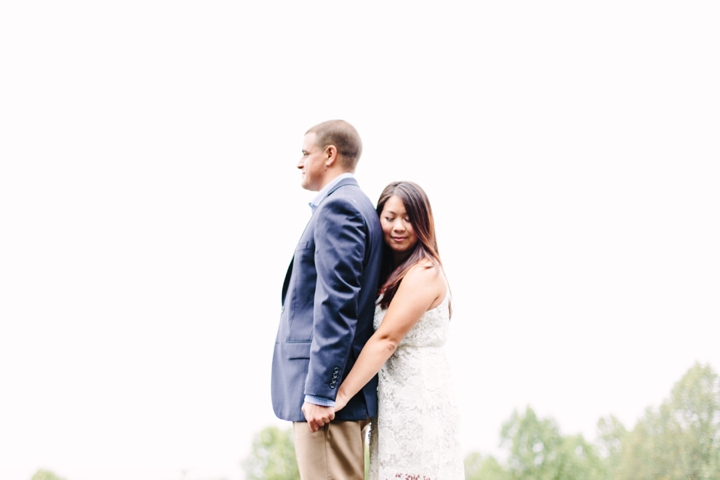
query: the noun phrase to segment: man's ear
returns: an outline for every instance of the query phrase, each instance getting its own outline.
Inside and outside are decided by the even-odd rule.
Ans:
[[[325,162],[326,167],[331,167],[336,163],[338,154],[337,147],[333,145],[330,145],[325,148],[326,161]]]

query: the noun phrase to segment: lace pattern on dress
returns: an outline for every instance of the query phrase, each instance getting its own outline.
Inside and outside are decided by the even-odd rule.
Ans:
[[[464,480],[464,472],[462,452],[459,442],[459,417],[453,394],[449,370],[443,348],[447,340],[449,324],[449,291],[440,306],[426,312],[401,341],[393,355],[379,371],[378,402],[378,417],[371,429],[370,450],[370,480]],[[384,318],[386,311],[377,307],[374,322],[376,330]]]

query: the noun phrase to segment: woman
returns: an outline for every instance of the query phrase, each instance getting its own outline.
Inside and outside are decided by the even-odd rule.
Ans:
[[[375,374],[379,373],[378,400],[378,417],[371,429],[370,454],[370,479],[464,480],[463,460],[458,437],[458,416],[449,379],[449,371],[442,347],[446,341],[451,310],[449,290],[438,252],[431,208],[425,192],[416,184],[409,182],[394,182],[387,186],[380,196],[377,207],[386,245],[385,268],[381,278],[382,284],[375,317],[375,333],[365,345],[355,365],[338,390],[336,410],[341,409]]]

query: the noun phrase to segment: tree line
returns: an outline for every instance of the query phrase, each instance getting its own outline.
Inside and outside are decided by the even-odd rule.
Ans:
[[[597,438],[590,442],[581,435],[564,435],[553,418],[540,418],[529,406],[523,411],[516,411],[503,423],[500,434],[501,453],[498,457],[472,452],[465,457],[466,480],[720,480],[720,376],[708,365],[694,364],[673,387],[668,398],[657,408],[648,408],[632,428],[628,428],[613,416],[601,418],[597,424]],[[268,427],[255,435],[250,453],[242,463],[248,480],[299,480],[290,430]]]
[[[530,406],[523,411],[516,411],[503,423],[500,433],[501,454],[497,457],[473,451],[465,457],[466,480],[720,480],[720,376],[708,365],[695,364],[679,380],[659,407],[647,409],[632,428],[627,428],[614,416],[600,418],[597,424],[597,437],[590,442],[581,435],[564,435],[553,418],[540,418]],[[291,430],[268,427],[255,434],[250,452],[241,463],[247,480],[299,480]],[[39,470],[30,480],[65,480],[48,470]]]

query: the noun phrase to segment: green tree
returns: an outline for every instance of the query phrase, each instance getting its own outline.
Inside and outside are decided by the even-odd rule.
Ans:
[[[627,430],[618,419],[612,416],[600,419],[598,423],[598,438],[595,444],[588,443],[581,435],[563,436],[554,420],[539,418],[529,406],[522,415],[516,411],[503,425],[501,433],[501,446],[506,449],[507,463],[502,464],[492,457],[486,457],[476,452],[466,456],[466,480],[720,480],[720,376],[708,365],[695,364],[674,386],[669,397],[656,409],[648,408],[632,430]]]
[[[282,430],[276,427],[267,427],[254,436],[250,455],[242,463],[248,480],[300,480],[292,437],[291,429]]]
[[[678,479],[699,480],[720,478],[720,379],[709,365],[695,364],[672,389],[670,397],[656,409],[648,408],[633,430],[615,440],[622,447],[610,455],[609,459],[615,470],[616,480],[671,480]]]
[[[31,477],[31,480],[65,480],[60,477],[50,470],[40,469]]]
[[[484,456],[477,452],[472,452],[465,457],[465,480],[511,480],[510,473],[492,456]]]
[[[621,460],[623,446],[628,432],[622,423],[615,417],[611,416],[600,419],[597,424],[598,436],[596,443],[598,446],[600,454],[604,461],[608,480],[612,480],[616,478],[616,474],[619,470],[619,464]]]
[[[595,446],[588,442],[580,435],[564,437],[560,432],[556,422],[552,419],[540,419],[529,406],[522,416],[516,410],[509,420],[503,425],[501,433],[502,441],[501,445],[509,448],[508,469],[512,480],[572,480],[576,479],[597,480],[605,478],[604,464]]]
[[[585,440],[583,435],[564,436],[558,455],[558,476],[553,478],[573,480],[577,479],[594,480],[601,480],[606,478],[606,470],[605,463],[599,454],[597,446]]]

